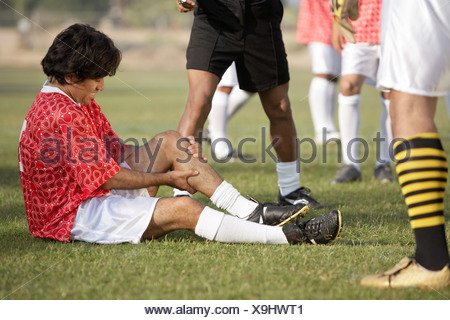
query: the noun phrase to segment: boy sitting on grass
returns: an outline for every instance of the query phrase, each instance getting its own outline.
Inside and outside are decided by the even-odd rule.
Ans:
[[[231,185],[225,181],[204,161],[198,145],[192,137],[185,138],[175,131],[167,131],[156,136],[147,144],[139,148],[123,144],[113,130],[95,100],[96,94],[105,89],[104,77],[114,75],[121,60],[121,53],[109,37],[87,25],[74,24],[58,35],[42,61],[43,70],[49,79],[43,86],[25,119],[20,138],[19,151],[20,172],[30,232],[35,237],[49,238],[64,241],[76,240],[106,244],[129,242],[135,243],[161,237],[174,230],[187,229],[206,239],[223,242],[278,244],[315,243],[327,243],[336,238],[341,230],[341,213],[335,209],[317,218],[302,222],[297,219],[302,215],[302,205],[281,206],[268,203],[264,204],[246,199]],[[205,206],[189,197],[155,199],[159,185],[166,185],[193,193],[198,191],[206,195],[216,206],[229,212],[231,216]],[[296,222],[282,226],[273,226],[289,220]]]

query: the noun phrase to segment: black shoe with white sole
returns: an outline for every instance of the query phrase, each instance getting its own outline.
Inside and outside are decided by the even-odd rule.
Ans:
[[[278,198],[278,203],[281,205],[291,205],[302,204],[307,206],[311,209],[320,209],[326,207],[325,205],[321,204],[310,196],[311,189],[305,187],[301,187],[284,196],[283,197],[279,191]]]

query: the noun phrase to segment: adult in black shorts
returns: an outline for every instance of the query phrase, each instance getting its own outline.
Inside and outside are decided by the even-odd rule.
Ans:
[[[194,135],[199,137],[211,108],[211,101],[219,81],[226,69],[235,61],[240,88],[247,91],[259,93],[263,108],[270,121],[270,132],[278,158],[277,167],[279,191],[278,200],[281,204],[304,203],[311,207],[321,207],[321,205],[309,195],[309,189],[303,187],[299,188],[299,179],[298,160],[296,150],[296,132],[288,96],[289,76],[288,64],[280,26],[283,14],[283,7],[280,0],[197,0],[197,4],[190,0],[175,0],[179,11],[186,12],[194,10],[194,20],[187,52],[187,64],[189,87],[189,94],[185,109],[177,129],[184,136]]]

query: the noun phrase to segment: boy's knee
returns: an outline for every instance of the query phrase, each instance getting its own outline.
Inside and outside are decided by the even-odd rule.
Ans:
[[[278,104],[271,107],[267,112],[267,114],[271,123],[281,121],[290,121],[292,118],[292,114],[289,100],[285,101],[283,101]]]
[[[346,79],[343,79],[342,78],[340,88],[341,86],[341,93],[345,96],[350,96],[355,95],[360,93],[360,87],[355,83]]]
[[[176,131],[172,130],[168,130],[160,133],[155,136],[154,138],[156,141],[160,141],[164,144],[167,145],[174,145],[175,142],[182,138],[180,134]]]

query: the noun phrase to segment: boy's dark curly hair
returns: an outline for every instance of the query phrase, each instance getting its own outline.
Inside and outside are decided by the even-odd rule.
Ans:
[[[41,62],[44,73],[51,79],[55,79],[61,84],[67,84],[65,76],[72,73],[75,74],[80,82],[87,78],[92,79],[96,79],[114,75],[121,61],[121,53],[110,38],[101,32],[88,25],[74,24],[63,31],[55,38],[46,55]]]

